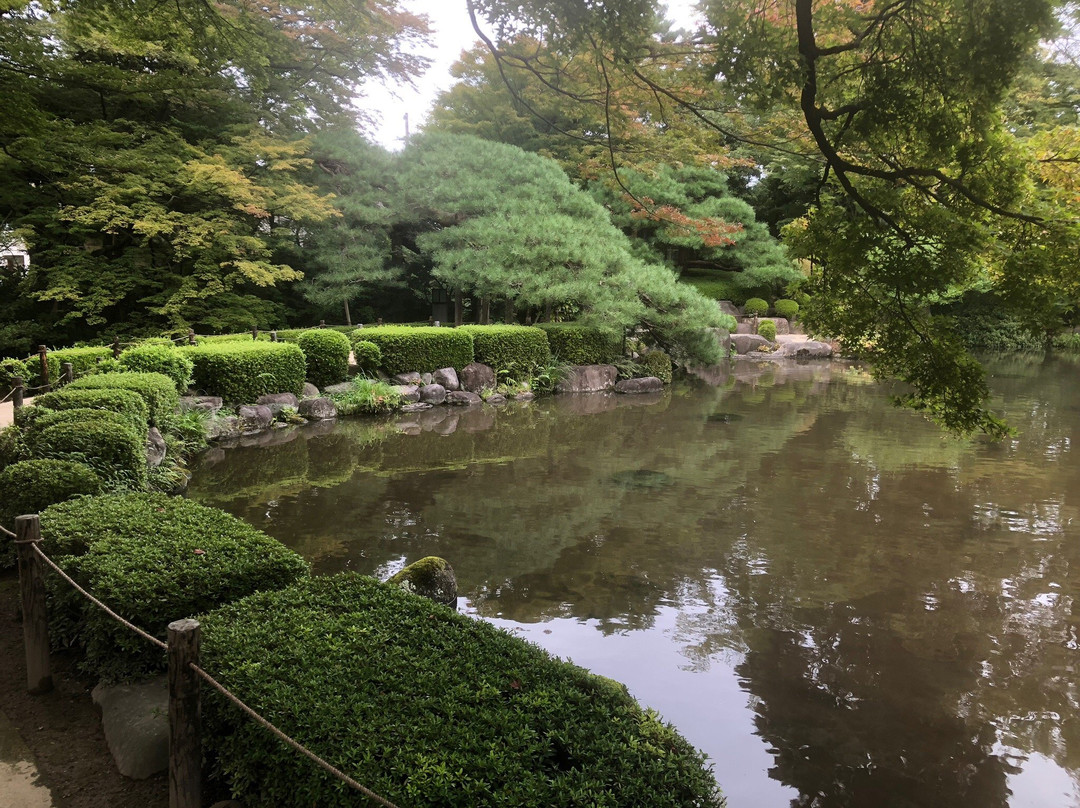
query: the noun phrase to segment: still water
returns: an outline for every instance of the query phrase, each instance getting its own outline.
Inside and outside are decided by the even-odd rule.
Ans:
[[[709,755],[732,808],[798,806],[1080,806],[1080,468],[1073,441],[1080,437],[1080,363],[1037,357],[992,363],[995,405],[1021,433],[1005,442],[946,439],[917,415],[889,407],[888,392],[856,367],[825,363],[776,367],[745,365],[681,383],[657,397],[576,396],[512,406],[323,424],[272,436],[277,445],[211,450],[195,473],[189,496],[242,516],[310,559],[318,573],[352,569],[382,577],[427,554],[447,557],[457,572],[463,608],[596,672],[619,679]]]

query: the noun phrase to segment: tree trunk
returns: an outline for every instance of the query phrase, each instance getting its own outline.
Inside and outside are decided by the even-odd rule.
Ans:
[[[515,312],[515,308],[513,300],[511,298],[507,298],[505,302],[504,317],[504,323],[511,324],[516,321]]]
[[[463,299],[461,289],[456,289],[454,293],[454,321],[455,327],[461,326],[463,321]]]
[[[481,296],[480,315],[480,324],[485,325],[490,325],[490,296]]]
[[[345,324],[348,326],[352,326],[350,309],[347,297],[343,302],[344,306]]]

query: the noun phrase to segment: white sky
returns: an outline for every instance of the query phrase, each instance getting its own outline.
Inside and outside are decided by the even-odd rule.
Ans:
[[[365,88],[365,97],[359,104],[370,112],[375,110],[382,121],[371,133],[372,138],[385,147],[395,150],[402,148],[405,132],[404,116],[408,114],[410,131],[415,132],[425,119],[438,92],[451,87],[453,80],[449,73],[450,68],[464,50],[470,49],[477,39],[469,21],[465,0],[403,0],[403,6],[412,12],[426,14],[431,21],[433,46],[424,53],[432,60],[431,68],[417,81],[415,89],[404,85],[370,85]],[[695,0],[667,0],[668,17],[689,28],[695,18]]]

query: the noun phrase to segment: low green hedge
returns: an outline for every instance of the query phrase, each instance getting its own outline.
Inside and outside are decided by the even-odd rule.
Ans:
[[[309,579],[277,592],[257,594],[203,616],[203,663],[222,683],[277,726],[385,798],[402,805],[482,808],[601,806],[665,808],[720,805],[718,788],[703,755],[651,712],[643,710],[619,684],[553,658],[539,648],[486,623],[366,577],[349,573]],[[357,805],[355,794],[258,727],[223,699],[209,697],[203,701],[204,736],[209,756],[243,804],[327,808]]]
[[[273,393],[301,393],[305,379],[306,367],[303,351],[296,344],[248,341],[250,342],[225,342],[191,346],[181,349],[193,362],[194,385],[208,395],[215,395],[234,403],[251,403],[263,395]]]
[[[340,332],[330,329],[312,329],[301,332],[296,339],[296,343],[304,353],[306,364],[306,376],[308,381],[320,388],[339,383],[345,380],[348,374],[348,363],[351,345],[349,338]]]
[[[14,520],[19,515],[39,513],[52,504],[62,502],[76,496],[97,494],[101,490],[102,481],[95,471],[82,463],[50,459],[24,460],[0,470],[0,525],[14,532]],[[0,567],[14,566],[15,555],[13,542],[5,536],[0,536]]]
[[[47,361],[50,383],[55,385],[60,377],[62,363],[72,363],[75,378],[96,372],[99,362],[113,358],[112,349],[108,347],[82,347],[80,348],[69,348],[47,352]],[[28,386],[42,385],[40,359],[35,355],[26,361],[27,381]]]
[[[32,449],[36,449],[38,436],[46,429],[54,425],[93,422],[109,425],[122,423],[137,435],[145,435],[147,428],[146,419],[141,419],[128,413],[92,408],[71,408],[58,410],[40,409],[39,414],[26,429],[27,440]]]
[[[124,415],[101,410],[48,411],[43,417],[46,425],[40,427],[36,421],[27,431],[26,441],[34,457],[79,461],[90,466],[105,480],[137,489],[145,488],[147,482],[146,435],[136,432]]]
[[[639,362],[646,375],[658,378],[666,385],[672,383],[673,367],[672,361],[669,355],[663,351],[659,350],[654,350],[642,356]]]
[[[95,409],[111,411],[121,414],[128,418],[136,431],[145,432],[149,421],[149,409],[143,397],[133,390],[121,389],[79,389],[68,386],[61,390],[39,396],[34,400],[33,408],[28,409],[59,411],[77,409]]]
[[[130,390],[140,395],[147,404],[150,424],[159,424],[178,407],[179,397],[174,381],[163,374],[152,372],[111,372],[90,376],[77,380],[65,389],[71,390],[76,389],[109,389]]]
[[[382,353],[378,345],[369,341],[361,340],[357,340],[352,343],[353,358],[358,368],[366,372],[371,372],[376,370],[381,366],[382,358]]]
[[[165,640],[168,622],[191,616],[252,593],[286,586],[309,574],[305,560],[275,540],[230,514],[183,499],[159,494],[112,494],[51,506],[40,515],[46,550],[70,576],[130,621]],[[50,626],[55,646],[83,645],[85,670],[108,680],[122,680],[165,669],[165,655],[109,618],[54,575],[48,581],[51,604]]]
[[[353,333],[352,340],[354,345],[360,342],[371,342],[378,346],[382,355],[382,369],[391,374],[413,371],[428,372],[451,366],[459,370],[472,362],[474,357],[472,336],[465,329],[398,326],[383,326],[359,329]]]
[[[123,352],[119,358],[120,364],[126,372],[153,372],[165,375],[172,379],[179,393],[184,394],[191,383],[193,367],[191,359],[178,349],[170,345],[148,344],[135,346]]]
[[[473,340],[475,361],[488,365],[497,371],[504,370],[527,375],[537,368],[547,365],[550,360],[550,352],[546,333],[540,328],[509,325],[464,326],[459,329],[470,334]]]
[[[622,354],[622,342],[618,335],[602,329],[580,325],[575,323],[542,323],[537,326],[546,333],[551,353],[559,362],[574,365],[609,364]]]

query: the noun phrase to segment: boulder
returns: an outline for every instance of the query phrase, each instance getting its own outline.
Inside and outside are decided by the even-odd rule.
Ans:
[[[580,393],[608,391],[614,389],[617,377],[617,369],[612,365],[581,365],[570,368],[566,376],[556,385],[556,393]]]
[[[266,405],[244,405],[237,408],[241,431],[245,434],[249,434],[267,429],[274,420],[273,412]]]
[[[223,407],[223,402],[222,398],[213,396],[185,396],[179,399],[179,406],[182,411],[193,410],[201,410],[209,412],[213,414],[219,411]]]
[[[395,385],[394,388],[405,402],[416,402],[420,400],[419,387],[412,385]]]
[[[833,354],[833,347],[828,343],[810,340],[803,341],[782,343],[777,353],[782,356],[793,358],[830,358]]]
[[[736,351],[740,356],[773,344],[761,336],[756,334],[735,334],[731,336],[732,343],[735,347]]]
[[[318,398],[306,399],[300,402],[298,411],[299,415],[310,420],[323,420],[332,419],[337,417],[337,411],[335,403],[330,398],[320,397]]]
[[[733,317],[737,318],[742,316],[742,313],[738,307],[734,305],[732,301],[726,300],[717,301],[722,313],[727,314]]]
[[[433,373],[426,372],[421,374],[421,383],[424,385],[429,385],[434,383]]]
[[[498,393],[494,393],[486,398],[486,403],[497,406],[505,404],[507,400],[506,396]]]
[[[482,398],[476,393],[465,391],[451,391],[446,394],[445,404],[463,406],[478,404],[482,403]]]
[[[424,386],[419,389],[419,401],[432,405],[444,403],[447,395],[447,389],[440,384],[432,383]]]
[[[328,395],[340,395],[350,393],[354,385],[351,382],[345,382],[325,387],[323,392]]]
[[[523,391],[515,394],[511,397],[516,401],[531,401],[535,398],[535,394],[530,391]]]
[[[405,413],[412,413],[424,411],[432,408],[434,404],[423,402],[417,402],[404,405],[400,408],[400,412]]]
[[[159,430],[155,427],[150,427],[148,433],[146,447],[147,463],[150,468],[158,468],[166,456],[167,450],[166,444]]]
[[[317,386],[309,382],[305,382],[302,388],[301,395],[302,398],[314,398],[320,396],[320,392]]]
[[[140,684],[107,687],[100,684],[92,690],[92,700],[101,709],[104,734],[110,751],[121,774],[132,779],[145,779],[168,769],[169,749],[168,693],[167,677],[161,676]]]
[[[394,375],[391,380],[393,384],[400,385],[419,385],[423,383],[423,380],[421,374],[417,372],[407,372]]]
[[[436,370],[432,375],[432,383],[440,384],[448,391],[455,391],[460,389],[460,381],[456,370],[452,367]]]
[[[457,586],[455,574],[449,562],[439,557],[428,556],[409,565],[389,579],[388,583],[396,585],[408,592],[427,598],[441,604],[456,608],[457,598]]]
[[[257,399],[256,404],[270,407],[272,411],[280,412],[282,408],[286,407],[297,408],[299,403],[298,397],[292,393],[277,393],[273,394],[264,395]]]
[[[493,389],[495,385],[495,373],[492,368],[481,363],[473,362],[463,368],[460,377],[460,385],[462,390],[474,393],[478,393],[486,389]]]
[[[240,419],[235,416],[220,416],[212,419],[207,426],[207,436],[209,440],[225,439],[237,437],[242,433]]]
[[[651,393],[663,390],[663,383],[658,377],[643,377],[641,378],[627,379],[616,382],[615,389],[615,393],[632,394]]]

